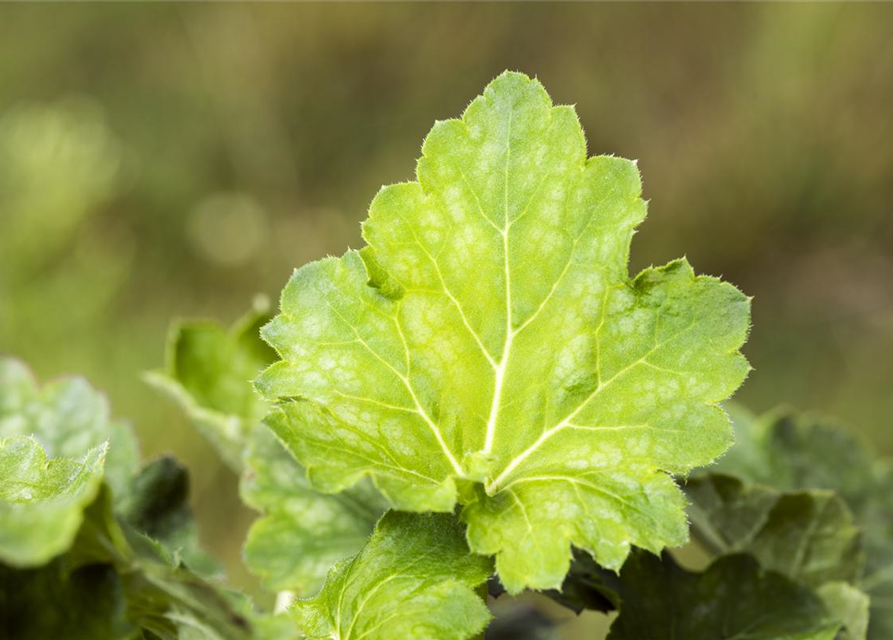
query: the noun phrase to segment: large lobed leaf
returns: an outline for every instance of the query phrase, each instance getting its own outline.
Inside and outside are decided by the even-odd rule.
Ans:
[[[495,79],[459,119],[437,122],[425,141],[416,181],[383,188],[374,199],[363,232],[369,247],[299,268],[282,293],[281,312],[262,332],[282,358],[258,379],[257,388],[279,407],[271,425],[307,469],[313,485],[327,492],[342,491],[368,475],[396,508],[411,511],[451,511],[459,500],[473,552],[496,555],[498,572],[508,590],[558,587],[568,568],[572,544],[592,552],[603,566],[619,568],[633,544],[655,551],[684,542],[687,536],[683,497],[668,474],[683,474],[716,458],[732,444],[728,418],[717,405],[740,385],[749,369],[739,351],[749,328],[749,300],[733,287],[712,278],[697,277],[684,259],[628,278],[627,261],[631,238],[646,209],[635,163],[612,157],[587,158],[584,136],[573,107],[554,106],[539,81],[509,72]]]
[[[107,449],[105,445],[90,450],[78,459],[59,458],[49,459],[37,441],[29,436],[0,439],[0,561],[14,567],[31,567],[43,564],[64,551],[71,545],[83,520],[83,511],[96,497],[102,482],[103,466]]]
[[[330,573],[322,591],[313,598],[296,602],[292,610],[296,620],[310,640],[393,640],[465,640],[481,632],[490,618],[486,605],[474,589],[485,583],[492,570],[491,560],[470,553],[463,534],[463,528],[450,514],[414,514],[388,512],[379,522],[369,541],[358,555],[337,565]]]

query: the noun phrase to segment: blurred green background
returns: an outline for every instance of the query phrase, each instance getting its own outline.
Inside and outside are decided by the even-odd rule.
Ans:
[[[139,380],[140,372],[161,365],[167,324],[176,316],[212,316],[231,322],[259,292],[275,297],[295,266],[361,244],[359,222],[379,185],[410,179],[421,141],[435,119],[457,116],[496,74],[507,68],[539,76],[557,103],[576,103],[592,152],[639,159],[651,214],[633,243],[632,270],[686,254],[699,272],[721,275],[754,296],[754,326],[746,352],[755,369],[737,398],[759,412],[783,401],[836,415],[888,453],[893,451],[893,111],[893,4],[200,4],[177,5],[0,5],[0,351],[26,359],[42,378],[80,371],[109,394],[116,414],[133,418],[147,456],[171,449],[187,461],[194,474],[194,500],[205,542],[228,563],[234,583],[252,590],[254,582],[238,567],[239,546],[252,514],[237,505],[235,481],[172,405]],[[566,638],[591,637],[586,616],[565,628]]]

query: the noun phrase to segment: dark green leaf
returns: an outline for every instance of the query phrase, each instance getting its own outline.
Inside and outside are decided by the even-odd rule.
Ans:
[[[159,542],[172,552],[179,555],[190,568],[207,577],[222,577],[222,569],[209,555],[200,548],[197,529],[189,502],[189,477],[186,468],[170,456],[163,456],[146,464],[138,474],[132,478],[129,489],[119,502],[116,511],[136,530]]]
[[[766,487],[745,485],[742,481],[730,476],[713,474],[689,481],[685,487],[686,493],[693,503],[689,509],[694,533],[715,553],[747,552],[755,556],[764,568],[783,573],[793,580],[816,587],[828,582],[839,581],[854,583],[860,578],[864,561],[861,531],[853,525],[851,513],[844,502],[831,491],[817,490],[782,493]]]
[[[639,551],[632,554],[618,576],[605,572],[605,582],[620,595],[622,601],[621,614],[612,625],[608,640],[833,640],[840,626],[829,614],[822,602],[811,590],[795,583],[778,573],[763,570],[755,559],[745,553],[721,557],[702,573],[693,573],[679,567],[667,553],[661,558]]]
[[[893,552],[893,468],[889,462],[873,458],[852,433],[829,421],[808,415],[799,415],[786,408],[757,418],[738,409],[733,415],[738,445],[717,464],[718,470],[782,490],[823,489],[835,491],[844,499],[853,514],[855,523],[863,529],[866,560],[864,576],[859,585],[871,597],[872,605],[868,637],[874,640],[887,640],[893,637]]]

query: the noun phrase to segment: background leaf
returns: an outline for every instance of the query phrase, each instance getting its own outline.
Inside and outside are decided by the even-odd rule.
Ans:
[[[48,459],[39,443],[29,436],[0,439],[0,549],[0,561],[14,567],[30,567],[42,565],[71,546],[83,519],[83,511],[95,498],[101,485],[106,446],[90,449],[80,459],[58,458]]]
[[[269,319],[266,300],[258,297],[254,308],[227,330],[213,321],[184,321],[171,326],[164,370],[146,373],[145,378],[152,385],[166,393],[181,405],[202,435],[213,444],[224,460],[237,472],[242,469],[242,459],[248,437],[269,409],[247,382],[272,361],[275,354],[259,338],[259,329]]]
[[[729,640],[743,638],[750,640],[834,640],[840,625],[827,612],[821,600],[807,587],[800,586],[777,573],[761,569],[757,561],[745,553],[721,557],[702,573],[692,573],[678,566],[667,553],[661,558],[642,552],[631,555],[617,578],[606,571],[606,583],[619,594],[623,602],[620,615],[612,625],[608,640],[670,640],[677,637],[692,640]]]
[[[135,436],[127,423],[111,420],[109,406],[105,396],[91,387],[87,381],[80,377],[62,378],[39,387],[27,366],[13,358],[0,358],[0,438],[22,435],[34,436],[49,457],[80,457],[89,449],[109,442],[105,463],[105,480],[117,495],[124,491],[138,463],[139,451]]]
[[[718,463],[717,470],[786,491],[815,488],[833,490],[843,498],[853,513],[855,523],[863,529],[866,560],[864,576],[859,585],[872,599],[868,638],[883,640],[893,635],[893,610],[888,606],[893,599],[893,469],[888,461],[874,459],[852,433],[829,421],[808,415],[800,415],[788,409],[781,409],[758,418],[740,410],[736,413],[735,430],[740,444]]]
[[[816,587],[828,582],[840,581],[856,584],[861,577],[864,561],[861,530],[853,524],[851,514],[844,501],[830,491],[818,490],[783,493],[761,486],[748,486],[735,477],[712,474],[689,481],[685,486],[686,494],[693,501],[689,511],[694,529],[712,552],[721,554],[744,552],[754,555],[763,568],[785,574],[793,580]]]
[[[118,515],[140,532],[158,542],[181,558],[196,573],[210,578],[223,576],[221,566],[200,547],[197,529],[189,502],[189,478],[187,470],[171,456],[163,456],[148,463],[132,479],[129,489],[116,508]]]
[[[241,484],[240,493],[245,503],[265,514],[251,526],[244,548],[244,559],[250,569],[261,577],[266,587],[272,590],[290,590],[301,596],[313,595],[319,590],[329,569],[342,559],[353,555],[361,549],[387,505],[369,483],[363,483],[348,491],[335,495],[322,494],[310,487],[303,470],[278,440],[264,425],[255,430],[245,462],[247,471]]]

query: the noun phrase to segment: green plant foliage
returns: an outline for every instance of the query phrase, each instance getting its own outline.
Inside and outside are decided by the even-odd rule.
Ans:
[[[753,555],[764,569],[776,571],[799,583],[813,587],[829,609],[846,627],[839,640],[864,640],[868,619],[868,597],[854,586],[861,578],[864,562],[861,530],[853,525],[851,513],[842,499],[828,490],[813,490],[784,493],[762,486],[750,486],[731,476],[713,474],[692,480],[685,487],[686,493],[693,503],[689,510],[695,537],[716,554],[743,552]]]
[[[113,491],[103,483],[103,464],[116,444],[123,443],[127,455],[117,459],[137,465],[135,440],[125,424],[111,429],[106,403],[79,378],[51,384],[38,391],[23,365],[4,359],[0,404],[4,433],[33,429],[43,442],[72,456],[48,458],[36,437],[17,435],[0,439],[0,637],[21,640],[69,639],[74,640],[238,640],[294,637],[294,629],[285,632],[284,619],[258,615],[246,598],[224,589],[202,576],[219,575],[219,567],[198,546],[195,526],[188,504],[188,478],[184,468],[166,456],[146,464],[136,475],[122,463],[117,477],[122,484]],[[89,448],[102,435],[112,440]]]
[[[106,455],[106,445],[89,450],[80,459],[58,458],[48,459],[40,444],[31,437],[0,438],[0,524],[0,561],[15,567],[30,567],[42,565],[69,547],[81,525],[84,510],[95,498],[102,482],[103,463]]]
[[[6,637],[22,640],[45,640],[49,638],[104,640],[143,638],[166,640],[236,640],[252,637],[254,613],[248,601],[200,578],[180,562],[180,554],[151,539],[113,513],[110,492],[103,487],[79,517],[79,524],[63,552],[42,566],[19,569],[4,556],[0,569],[0,628]],[[40,519],[41,505],[29,505],[31,521],[28,532],[34,539],[42,532],[67,527],[67,520],[60,517]],[[32,440],[16,439],[37,446]],[[4,517],[4,533],[9,530]]]
[[[518,607],[497,618],[487,627],[486,640],[559,640],[559,629],[555,621],[533,607]]]
[[[301,596],[308,596],[317,592],[323,583],[327,572],[339,560],[353,555],[363,546],[387,505],[367,482],[337,495],[322,494],[310,487],[303,471],[272,433],[262,425],[255,432],[245,461],[247,470],[240,488],[242,498],[246,504],[265,513],[250,529],[244,548],[244,559],[249,568],[263,579],[265,586],[274,590],[290,590]]]
[[[870,598],[858,588],[845,582],[829,582],[819,587],[817,592],[832,617],[842,622],[844,627],[835,640],[864,640],[868,635],[868,629],[870,618]]]
[[[852,511],[855,523],[864,530],[865,572],[858,586],[870,596],[872,604],[868,636],[873,640],[884,640],[893,636],[893,611],[888,606],[893,598],[893,468],[888,461],[875,460],[850,432],[828,421],[782,409],[757,419],[741,409],[735,413],[735,431],[739,443],[718,465],[719,471],[788,491],[813,488],[832,490],[842,497]]]
[[[138,463],[139,454],[136,440],[128,424],[111,419],[107,399],[85,380],[77,377],[57,380],[39,387],[26,365],[12,358],[0,358],[0,438],[24,435],[34,436],[51,458],[74,458],[82,456],[90,449],[109,441],[105,462],[105,479],[117,497],[123,494]]]
[[[702,573],[693,573],[679,567],[666,553],[662,559],[641,551],[630,556],[618,577],[604,571],[605,584],[618,593],[623,602],[620,615],[612,625],[608,640],[670,640],[680,638],[694,640],[834,640],[841,625],[831,617],[820,599],[808,588],[797,584],[778,573],[763,570],[751,555],[735,554],[721,557]]]
[[[397,509],[451,511],[459,500],[473,552],[495,555],[499,574],[508,591],[559,587],[570,563],[571,544],[590,551],[604,566],[619,568],[632,544],[656,551],[687,540],[684,500],[668,473],[682,474],[717,457],[732,444],[728,419],[719,406],[744,380],[749,366],[738,352],[749,329],[749,300],[733,287],[712,278],[696,277],[685,260],[646,270],[631,281],[626,270],[630,239],[646,213],[638,171],[633,162],[605,156],[587,159],[582,130],[572,107],[554,107],[541,84],[518,73],[499,76],[459,119],[438,122],[426,139],[415,182],[383,188],[373,202],[363,232],[369,247],[298,269],[282,294],[281,313],[262,332],[282,358],[259,378],[256,385],[279,409],[273,427],[307,469],[314,486],[329,492],[341,491],[368,475]]]
[[[853,525],[851,514],[844,501],[831,492],[818,490],[783,493],[761,486],[748,486],[736,478],[714,474],[692,480],[685,487],[686,493],[693,503],[689,511],[695,535],[716,553],[746,552],[755,556],[763,568],[779,572],[797,581],[816,586],[832,581],[857,582],[861,576],[864,562],[861,531]]]
[[[41,567],[22,570],[0,564],[0,637],[18,640],[44,640],[60,638],[67,640],[112,640],[138,638],[137,631],[126,615],[127,606],[119,576],[114,567],[106,564],[91,564],[72,568],[66,555]]]
[[[189,502],[189,478],[187,470],[173,457],[163,456],[146,464],[132,479],[131,484],[122,500],[118,500],[117,511],[118,515],[140,532],[159,543],[182,559],[189,568],[206,577],[222,577],[222,569],[209,555],[200,548],[197,529]]]
[[[186,321],[177,323],[171,330],[167,351],[166,373],[154,372],[146,375],[150,383],[173,396],[184,408],[202,434],[211,441],[234,468],[242,470],[240,493],[244,503],[265,514],[253,524],[244,546],[244,559],[250,570],[259,576],[270,590],[289,590],[300,596],[313,595],[322,586],[327,572],[337,561],[355,554],[362,547],[387,504],[367,482],[338,495],[323,494],[310,487],[304,470],[265,425],[259,423],[268,407],[247,381],[275,359],[272,350],[260,339],[259,327],[268,320],[265,302],[260,302],[229,330],[209,321]]]
[[[171,327],[164,370],[147,373],[145,377],[149,383],[170,395],[181,405],[205,438],[212,443],[225,461],[237,471],[242,469],[242,458],[249,435],[267,412],[267,406],[247,382],[251,380],[274,359],[274,353],[258,337],[260,327],[269,319],[266,302],[259,298],[250,312],[228,329],[212,321],[192,321],[177,323]]]
[[[114,513],[107,493],[102,493],[87,512],[87,517],[75,543],[64,560],[72,567],[101,565],[111,567],[115,573],[120,596],[126,603],[126,617],[132,627],[165,640],[185,639],[192,636],[204,640],[237,640],[252,637],[251,606],[244,598],[199,577],[181,562],[179,554],[170,552],[167,548],[126,523]]]
[[[413,514],[389,512],[379,522],[370,540],[358,555],[340,563],[331,571],[321,592],[315,598],[295,602],[293,616],[310,639],[367,640],[430,640],[465,640],[481,632],[491,616],[475,589],[484,584],[492,571],[492,564],[489,559],[469,553],[462,526],[449,514]]]

